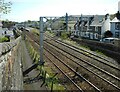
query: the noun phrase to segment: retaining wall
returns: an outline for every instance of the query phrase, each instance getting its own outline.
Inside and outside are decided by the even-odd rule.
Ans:
[[[98,50],[102,52],[108,56],[113,58],[117,61],[119,62],[117,63],[120,63],[119,59],[120,61],[120,46],[118,46],[110,44],[100,42],[96,41],[89,40],[83,39],[85,40],[82,39],[74,38],[71,40],[73,40],[80,44],[81,45],[90,47],[91,50]]]
[[[22,59],[20,42],[21,41],[21,37],[18,37],[17,39],[12,42],[10,42],[0,43],[0,91],[9,90],[23,90],[23,81],[22,74],[21,59]]]

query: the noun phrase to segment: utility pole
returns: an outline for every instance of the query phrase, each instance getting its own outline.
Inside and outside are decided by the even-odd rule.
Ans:
[[[81,34],[83,30],[83,17],[81,13],[81,19],[80,17],[81,22],[81,26],[79,34],[80,39],[81,38]]]
[[[78,30],[79,22],[79,20],[77,18],[76,27],[76,35],[80,35],[78,33],[79,28]]]
[[[40,17],[40,58],[39,65],[44,65],[43,54],[43,48],[44,50],[43,45],[43,31],[44,33],[43,28],[43,17]]]
[[[66,31],[68,31],[68,16],[67,12],[65,17],[66,27]]]

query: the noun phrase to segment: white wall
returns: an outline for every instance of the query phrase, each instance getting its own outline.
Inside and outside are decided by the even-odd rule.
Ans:
[[[108,29],[110,32],[110,18],[108,17],[104,22],[102,26],[102,27],[101,35],[105,35],[104,34]]]

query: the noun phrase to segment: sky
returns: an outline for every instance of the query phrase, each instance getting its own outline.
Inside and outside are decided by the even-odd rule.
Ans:
[[[29,20],[39,20],[39,17],[42,16],[64,16],[67,12],[69,16],[70,15],[82,15],[80,14],[87,15],[103,15],[108,14],[106,13],[112,14],[116,13],[118,10],[118,3],[120,0],[5,0],[5,2],[11,1],[12,2],[11,11],[9,14],[5,15],[5,14],[0,17],[5,20],[7,19],[11,21],[21,22]]]

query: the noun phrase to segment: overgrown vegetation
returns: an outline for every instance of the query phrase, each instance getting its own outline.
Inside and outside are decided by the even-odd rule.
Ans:
[[[0,37],[0,42],[8,42],[10,40],[6,37]]]
[[[98,50],[95,51],[95,52],[101,55],[106,55],[104,53]]]
[[[89,46],[85,45],[80,45],[75,41],[73,41],[68,39],[63,41],[65,42],[78,47],[79,48],[83,48],[84,49],[93,51],[101,55],[106,56],[103,52],[99,50],[95,50],[95,51],[90,48]]]
[[[50,90],[51,90],[51,87],[53,91],[54,90],[64,90],[64,86],[59,84],[59,79],[56,77],[58,76],[52,77],[56,74],[52,72],[54,71],[51,70],[51,67],[44,67],[46,66],[43,67],[39,66],[38,69],[41,70],[42,70],[41,73],[43,77],[47,77],[45,79],[45,83]],[[44,75],[45,73],[46,71],[46,76]],[[53,85],[53,89],[52,86],[52,84]],[[43,79],[43,81],[44,81],[44,80]]]
[[[52,31],[48,30],[47,32],[46,30],[46,34],[48,34],[53,37],[54,35],[55,37],[55,33]]]
[[[54,90],[64,90],[64,86],[60,85],[59,82],[58,78],[56,77],[53,78],[54,74],[50,67],[40,66],[38,66],[37,69],[41,72],[41,76],[43,77],[43,81],[45,81],[45,85],[46,84],[49,89],[51,89],[51,88]],[[26,47],[27,47],[31,57],[32,57],[34,63],[38,63],[40,59],[40,56],[38,52],[36,51],[35,50],[33,46],[32,46],[28,40],[26,40]],[[45,72],[46,72],[46,76],[45,76]],[[52,87],[53,85],[53,88]],[[45,80],[44,79],[45,78]]]
[[[30,31],[33,33],[34,33],[34,34],[39,36],[39,30],[34,28]]]
[[[61,39],[63,39],[64,40],[69,38],[70,37],[70,33],[65,31],[61,32],[60,35]]]
[[[88,50],[90,50],[90,47],[83,45],[81,45],[79,46]]]

